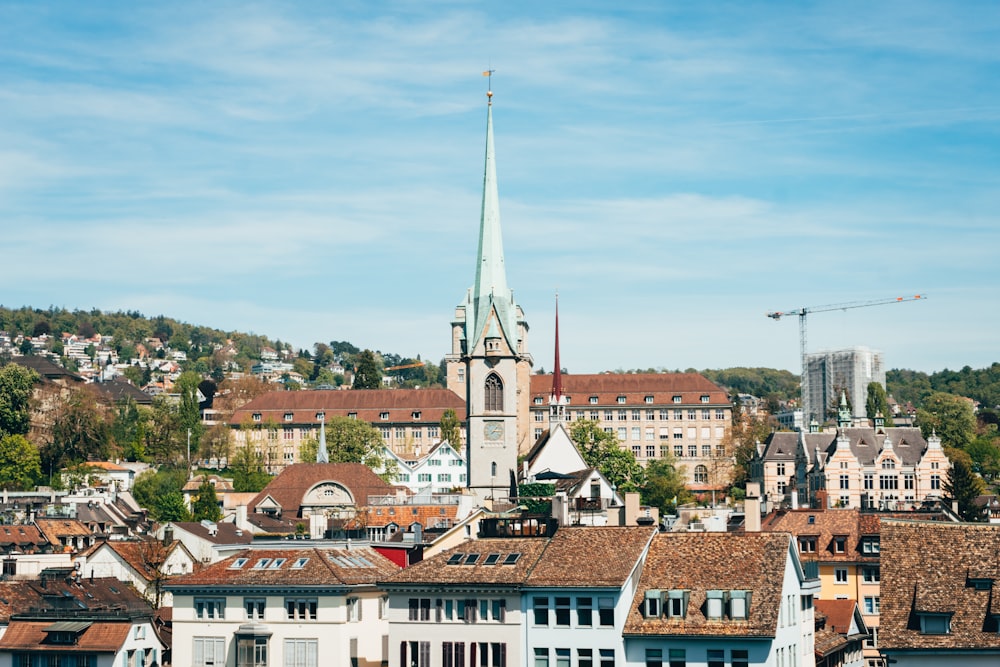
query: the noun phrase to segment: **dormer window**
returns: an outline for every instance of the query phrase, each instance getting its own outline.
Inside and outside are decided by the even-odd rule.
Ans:
[[[846,553],[847,536],[834,536],[832,542],[833,552],[840,554]]]
[[[357,413],[355,412],[349,412],[346,416],[350,419],[357,419]]]
[[[542,405],[543,403],[543,398],[541,397],[534,397],[533,401],[535,405]]]
[[[978,591],[987,591],[991,590],[993,583],[993,578],[969,577],[966,582],[966,586]]]
[[[872,537],[862,539],[862,550],[865,555],[878,555],[880,552],[880,542],[879,538],[870,538]]]
[[[389,412],[380,412],[380,416],[379,414],[381,420],[388,420],[390,417]]]
[[[284,421],[289,422],[293,421],[294,415],[292,412],[287,412],[285,413],[284,414]]]
[[[590,396],[589,399],[589,403],[593,405],[598,403],[598,397],[596,396]]]
[[[625,404],[626,402],[626,397],[627,396],[621,395],[617,397],[617,403],[620,404]]]
[[[678,404],[682,402],[682,396],[678,395],[674,395],[672,398],[672,402],[676,404]]]
[[[727,592],[719,590],[708,590],[706,593],[706,602],[705,615],[708,620],[722,620],[727,596]]]
[[[709,403],[710,401],[710,396],[708,395],[702,395],[700,398],[701,403]]]
[[[419,411],[413,411],[411,417],[412,415],[412,419],[417,420],[421,419],[421,412]]]
[[[323,412],[317,412],[315,416],[316,420],[323,420],[325,417],[325,413]]]
[[[661,615],[662,591],[658,590],[646,590],[643,605],[643,614],[644,618],[657,618]]]
[[[684,618],[686,614],[689,597],[689,591],[685,590],[669,590],[667,596],[667,604],[666,613],[669,618]]]
[[[733,590],[729,592],[729,615],[732,620],[747,620],[749,617],[749,608],[751,601],[751,591],[743,590]]]
[[[252,420],[255,422],[260,422],[262,421],[262,417],[261,413],[253,413],[252,416]]]
[[[650,395],[648,395],[644,397],[644,402],[647,404],[652,404],[654,399],[654,397]]]
[[[950,634],[951,613],[924,613],[918,612],[921,634],[935,635]]]
[[[817,536],[799,536],[799,550],[800,554],[811,553],[816,553]]]

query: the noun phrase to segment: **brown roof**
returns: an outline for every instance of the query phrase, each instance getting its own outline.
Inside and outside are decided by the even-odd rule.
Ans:
[[[234,523],[223,522],[206,525],[200,522],[173,522],[173,525],[214,544],[249,544],[252,540],[252,536],[249,531],[240,530]]]
[[[672,404],[674,396],[680,395],[682,405],[701,404],[701,396],[706,395],[710,396],[708,405],[730,404],[727,392],[698,373],[644,373],[626,374],[620,373],[588,374],[576,375],[564,373],[562,377],[562,394],[572,398],[572,404],[577,407],[588,405],[590,395],[598,397],[598,405],[617,405],[618,396],[626,396],[626,405],[636,407],[647,404],[645,398],[652,395],[654,405]],[[552,375],[536,375],[531,375],[531,396],[546,398],[552,393]]]
[[[370,527],[382,527],[392,523],[405,527],[418,522],[423,528],[433,528],[444,522],[450,525],[455,522],[458,512],[458,504],[444,505],[440,504],[424,505],[415,505],[374,506],[369,508],[365,520],[366,525]]]
[[[353,547],[349,549],[317,548],[255,549],[246,551],[204,568],[200,571],[173,579],[164,586],[168,589],[187,589],[191,587],[304,586],[370,585],[395,574],[399,567],[370,547]],[[271,567],[277,559],[285,559],[278,567]],[[267,567],[256,566],[268,558]],[[235,567],[241,559],[246,559],[241,566]],[[296,568],[299,559],[306,560]]]
[[[118,556],[141,576],[147,580],[155,579],[157,563],[162,563],[174,549],[179,548],[180,542],[176,540],[168,546],[164,546],[162,541],[156,540],[132,541],[119,541],[115,540],[105,542],[100,545],[108,548],[115,552]]]
[[[846,599],[836,599],[832,600],[814,600],[815,609],[826,617],[826,626],[835,632],[845,635],[849,633],[857,605],[856,600]]]
[[[282,518],[299,517],[302,500],[306,493],[319,483],[329,481],[335,482],[346,488],[354,498],[356,506],[366,506],[370,495],[387,495],[395,492],[395,487],[382,480],[367,466],[357,463],[301,463],[287,466],[260,492],[248,506],[248,512],[253,513],[260,502],[270,495],[282,508]]]
[[[407,568],[385,583],[394,584],[443,585],[486,585],[564,587],[599,586],[618,587],[623,586],[656,530],[646,527],[567,527],[559,529],[549,538],[492,538],[470,541]],[[454,555],[480,554],[474,564],[448,564]],[[489,554],[500,555],[495,563],[485,564]],[[508,555],[519,554],[513,564],[504,564]]]
[[[624,629],[625,636],[720,636],[775,637],[785,569],[791,542],[789,535],[778,533],[752,533],[740,534],[718,533],[661,533],[654,537]],[[748,621],[709,621],[703,613],[707,590],[752,590]],[[646,590],[688,590],[690,595],[686,617],[681,619],[665,617],[644,618],[641,612]]]
[[[0,621],[5,621],[15,614],[24,614],[41,609],[63,608],[63,600],[75,599],[76,607],[70,608],[71,613],[86,610],[103,612],[115,609],[131,613],[152,615],[153,611],[145,600],[138,595],[133,588],[114,578],[97,578],[83,577],[78,581],[71,578],[47,577],[44,586],[40,580],[0,582]],[[55,608],[52,601],[58,601]]]
[[[814,636],[814,650],[815,654],[821,657],[825,657],[846,648],[850,644],[850,640],[843,635],[831,629],[824,627],[816,630]]]
[[[255,398],[235,411],[230,421],[231,425],[236,426],[252,420],[254,414],[261,414],[260,423],[271,421],[279,425],[303,425],[318,426],[316,412],[324,412],[327,420],[334,416],[346,416],[350,413],[355,413],[357,418],[375,425],[382,423],[439,423],[444,412],[449,409],[454,410],[459,420],[465,420],[465,401],[448,389],[392,389],[388,390],[325,390],[269,392]],[[380,418],[383,412],[389,412],[389,420]],[[420,419],[413,419],[413,412],[421,412]],[[294,415],[289,422],[285,418],[286,412]]]
[[[997,587],[1000,582],[1000,526],[987,524],[964,524],[887,520],[882,523],[881,550],[882,555],[881,586],[880,647],[884,649],[917,650],[926,649],[975,650],[991,649],[994,656],[1000,649],[1000,635],[997,630],[997,621],[1000,616],[1000,596]],[[951,631],[947,634],[922,634],[920,630],[920,612],[951,614]],[[973,579],[983,580],[985,590],[978,590],[973,584]]]
[[[48,636],[45,630],[54,624],[55,620],[39,621],[25,621],[13,620],[0,640],[0,650],[11,651],[19,650],[42,651],[52,651],[61,653],[72,652],[83,652],[116,653],[123,645],[133,624],[130,620],[111,622],[102,621],[94,622],[79,635],[77,641],[72,645],[44,643]]]
[[[0,546],[5,548],[11,546],[26,547],[30,545],[40,546],[48,543],[36,526],[30,525],[0,525]]]
[[[59,544],[59,537],[93,537],[92,531],[84,524],[76,519],[64,518],[56,519],[36,519],[35,524],[43,535],[53,544]]]
[[[878,562],[877,556],[863,556],[860,545],[860,539],[863,534],[878,534],[877,517],[867,517],[866,524],[867,533],[861,530],[862,513],[856,509],[805,509],[803,510],[781,510],[770,513],[763,519],[761,529],[766,532],[783,532],[790,533],[797,537],[804,536],[813,536],[817,537],[815,553],[801,553],[800,557],[802,561],[841,562],[856,562],[862,560]],[[847,536],[846,548],[843,553],[834,552],[834,536]],[[875,526],[871,525],[874,518]]]

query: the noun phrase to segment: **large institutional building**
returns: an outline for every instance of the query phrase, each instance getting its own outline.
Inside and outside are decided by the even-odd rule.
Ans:
[[[318,437],[320,422],[339,415],[364,420],[379,429],[387,446],[404,462],[427,456],[439,439],[439,421],[446,410],[453,410],[465,426],[464,443],[450,443],[461,449],[467,465],[462,479],[481,503],[507,498],[518,471],[518,455],[524,455],[558,421],[595,420],[643,463],[672,454],[683,467],[693,491],[727,487],[733,461],[727,446],[732,407],[726,392],[697,373],[564,375],[531,375],[533,360],[528,350],[528,323],[506,280],[493,138],[492,93],[488,94],[485,165],[475,278],[452,317],[450,351],[446,356],[447,389],[273,392],[257,398],[238,410],[231,420],[237,448],[249,441],[262,452],[272,473],[299,461],[303,442]]]
[[[806,415],[804,427],[813,419],[822,424],[830,413],[835,411],[842,391],[846,391],[852,406],[852,414],[855,419],[875,418],[866,414],[867,387],[872,382],[877,382],[884,387],[886,382],[886,373],[881,352],[860,346],[846,349],[813,353],[806,355],[806,371],[808,375],[809,396],[807,401],[812,417]]]

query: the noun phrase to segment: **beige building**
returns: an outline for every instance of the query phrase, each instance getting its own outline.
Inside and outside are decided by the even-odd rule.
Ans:
[[[732,471],[732,455],[728,447],[733,408],[725,391],[701,375],[693,373],[561,375],[561,394],[568,427],[574,420],[596,420],[606,432],[614,434],[622,447],[630,449],[642,464],[671,453],[686,472],[689,488],[698,492],[727,486]],[[529,426],[532,442],[550,428],[553,375],[533,375],[531,379]]]

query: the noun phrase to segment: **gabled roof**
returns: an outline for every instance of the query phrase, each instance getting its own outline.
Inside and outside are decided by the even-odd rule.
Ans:
[[[320,426],[315,413],[324,412],[327,423],[333,416],[346,416],[350,413],[355,413],[357,418],[377,427],[381,423],[439,423],[445,411],[450,409],[455,412],[459,420],[465,420],[465,401],[449,389],[390,389],[386,390],[333,390],[281,391],[269,392],[255,398],[235,411],[230,421],[230,425],[237,426],[246,422],[261,423],[272,422],[279,427],[290,424],[306,424]],[[253,422],[253,414],[261,414],[260,422]],[[383,412],[389,413],[389,419],[384,421],[381,417]],[[420,418],[415,420],[412,412],[421,412]],[[290,421],[285,419],[287,412],[293,416]]]
[[[730,534],[726,533],[660,533],[653,540],[624,628],[624,636],[733,636],[766,638],[775,636],[781,600],[784,574],[791,552],[790,538],[787,534],[767,533]],[[702,610],[709,590],[739,590],[752,591],[748,620],[709,621]],[[686,617],[680,619],[667,617],[643,618],[642,609],[646,591],[686,590],[690,593]]]
[[[815,609],[826,617],[826,627],[840,635],[867,634],[856,601],[851,599],[817,600],[814,601]]]
[[[272,498],[282,507],[282,518],[299,516],[303,499],[309,491],[319,484],[325,482],[333,482],[347,489],[357,506],[366,506],[370,495],[386,495],[394,493],[395,487],[382,480],[367,466],[357,463],[301,463],[285,467],[251,502],[248,507],[248,513],[253,514],[259,502],[268,497]]]
[[[687,407],[691,404],[701,404],[701,396],[709,395],[709,402],[706,407],[730,403],[729,398],[725,391],[700,374],[694,373],[635,373],[571,374],[565,373],[561,375],[563,395],[571,398],[571,407],[587,407],[590,395],[599,398],[596,405],[634,408],[646,406],[646,396],[653,396],[652,405],[673,404],[673,396],[681,396],[681,404]],[[547,406],[552,387],[552,375],[531,375],[531,398],[541,397]],[[625,404],[617,404],[617,396],[626,396]]]
[[[88,551],[88,561],[98,550],[107,549],[113,552],[123,562],[133,569],[138,575],[149,582],[156,578],[156,564],[164,562],[178,548],[186,553],[193,564],[196,560],[179,540],[174,540],[170,545],[164,545],[160,540],[126,541],[104,541]]]
[[[7,548],[13,546],[21,548],[29,546],[41,546],[49,543],[41,533],[37,527],[32,525],[0,525],[0,548]]]
[[[872,466],[885,447],[886,438],[890,441],[895,456],[901,461],[902,465],[911,466],[917,464],[927,449],[929,443],[922,437],[919,427],[891,427],[878,432],[872,427],[846,427],[839,431],[848,438],[852,454],[865,466]],[[836,451],[838,432],[806,433],[779,431],[771,434],[765,441],[765,449],[761,459],[765,461],[781,461],[794,459],[799,447],[800,438],[804,441],[806,455],[811,463],[816,464],[816,451],[829,455]]]
[[[882,650],[989,650],[989,655],[1000,656],[1000,636],[998,629],[1000,610],[1000,525],[886,520],[882,522],[881,608],[879,642]],[[950,632],[946,634],[921,634],[921,613],[950,615]]]
[[[127,380],[120,378],[115,378],[109,381],[94,383],[94,388],[106,398],[116,403],[120,401],[125,401],[130,399],[139,405],[152,405],[153,400],[152,396],[142,391]]]
[[[79,634],[75,643],[68,646],[64,644],[46,643],[48,636],[47,629],[53,626],[53,620],[37,621],[29,621],[13,620],[0,640],[0,651],[15,651],[22,650],[34,652],[74,653],[81,652],[104,653],[117,653],[123,646],[128,637],[132,624],[130,620],[113,622],[109,621],[97,621],[90,623]]]
[[[227,587],[281,587],[349,586],[372,585],[378,580],[390,577],[398,571],[399,567],[370,547],[353,547],[348,549],[314,548],[251,549],[213,564],[197,572],[173,579],[163,587],[168,590],[210,587],[215,589]]]
[[[655,532],[655,527],[565,527],[546,538],[492,538],[469,541],[407,568],[383,584],[392,586],[417,585],[460,585],[522,587],[595,587],[618,588],[624,585]],[[475,562],[467,564],[469,554],[479,554]],[[490,554],[499,556],[494,562],[487,563]],[[459,564],[448,564],[460,556]],[[514,563],[504,564],[510,555]]]
[[[781,532],[790,533],[795,536],[813,536],[817,537],[815,553],[802,553],[800,557],[803,561],[815,560],[825,562],[831,561],[854,562],[861,560],[879,561],[877,557],[863,555],[860,547],[861,533],[861,512],[857,509],[803,509],[801,510],[777,510],[767,515],[762,521],[761,530],[767,532]],[[833,541],[834,536],[843,536],[847,538],[844,551],[840,554],[834,550]],[[867,534],[878,534],[877,517],[872,517],[876,524],[866,523]]]
[[[87,526],[77,519],[64,518],[36,519],[35,524],[50,543],[59,544],[59,537],[93,537],[93,534]]]
[[[213,544],[225,545],[236,544],[249,544],[252,540],[252,535],[247,531],[240,530],[234,523],[221,522],[209,525],[198,522],[172,522],[174,526],[194,535]]]
[[[12,615],[48,609],[51,614],[54,610],[65,610],[71,615],[88,611],[103,612],[118,610],[135,615],[152,615],[153,611],[146,601],[129,586],[114,578],[97,578],[83,577],[78,580],[71,578],[45,576],[45,584],[40,580],[0,582],[0,623],[9,620]]]

